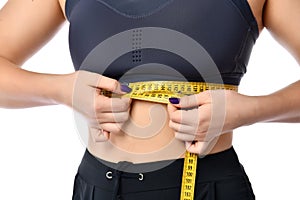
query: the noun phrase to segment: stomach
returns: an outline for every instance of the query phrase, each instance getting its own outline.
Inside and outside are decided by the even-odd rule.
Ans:
[[[167,109],[167,105],[145,101],[137,100],[133,100],[131,104],[130,118],[126,124],[122,128],[122,132],[117,134],[111,133],[108,141],[102,142],[95,142],[89,137],[88,147],[89,152],[95,156],[104,160],[112,162],[126,161],[136,163],[152,162],[164,160],[183,158],[186,150],[184,141],[179,140],[175,138],[174,131],[169,126],[169,119]],[[217,138],[213,147],[208,153],[209,154],[215,153],[226,150],[232,146],[232,133],[226,133]]]

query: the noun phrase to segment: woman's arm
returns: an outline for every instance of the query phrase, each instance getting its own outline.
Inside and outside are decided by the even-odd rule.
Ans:
[[[59,93],[58,88],[71,87],[65,83],[72,82],[66,80],[68,76],[64,75],[55,75],[34,73],[21,69],[20,66],[49,40],[60,28],[64,21],[64,16],[57,0],[45,0],[41,1],[23,0],[9,0],[6,4],[0,11],[0,98],[0,107],[11,108],[30,107],[34,106],[49,105],[58,103],[67,103],[65,97]]]
[[[211,150],[211,141],[215,141],[214,139],[223,134],[230,132],[239,127],[259,122],[300,122],[300,80],[274,93],[263,96],[251,96],[243,95],[233,91],[224,91],[220,90],[210,91],[206,91],[195,95],[185,96],[179,99],[174,98],[170,99],[171,104],[167,105],[170,118],[169,126],[175,131],[175,138],[186,142],[186,147],[190,152],[204,154]],[[295,57],[300,64],[300,0],[267,0],[264,10],[264,23],[266,27],[282,45],[284,45]],[[191,141],[199,141],[194,143]]]
[[[95,141],[104,141],[109,137],[109,133],[117,133],[121,131],[122,126],[127,120],[129,116],[130,106],[131,102],[129,98],[109,98],[99,94],[102,89],[120,94],[124,94],[130,90],[126,85],[121,86],[118,81],[95,73],[83,71],[77,71],[73,73],[64,75],[53,75],[30,72],[19,68],[24,62],[46,42],[49,40],[60,27],[64,21],[64,15],[58,0],[9,0],[7,4],[0,10],[0,107],[11,108],[19,108],[57,104],[65,104],[72,108],[86,117],[89,125],[90,132]]]
[[[300,65],[300,0],[286,0],[282,1],[274,0],[267,0],[264,10],[263,20],[265,26],[278,42],[282,44],[295,58]],[[257,120],[265,122],[265,121],[272,122],[300,122],[300,80],[272,94],[261,97],[258,98],[257,109]]]

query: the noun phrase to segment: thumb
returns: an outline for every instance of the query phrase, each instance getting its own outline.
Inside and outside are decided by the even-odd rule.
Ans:
[[[201,92],[203,93],[193,94],[195,95],[184,96],[179,99],[180,98],[169,98],[170,103],[176,107],[179,108],[188,108],[197,107],[205,103],[208,97],[208,93],[206,92]]]
[[[108,77],[102,76],[99,79],[97,86],[98,87],[105,90],[118,94],[122,94],[129,93],[131,92],[131,88],[130,88],[125,84],[121,84],[116,80]]]

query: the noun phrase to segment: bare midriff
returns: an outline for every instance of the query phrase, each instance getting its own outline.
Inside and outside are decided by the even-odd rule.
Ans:
[[[157,161],[174,159],[183,158],[186,150],[185,144],[182,140],[177,140],[174,135],[174,130],[169,127],[169,118],[167,110],[167,105],[163,104],[137,100],[132,100],[131,109],[130,113],[131,117],[129,121],[122,128],[122,133],[115,134],[111,132],[109,141],[103,142],[95,142],[91,137],[89,138],[88,149],[93,155],[102,159],[112,162],[127,161],[135,163],[153,162]],[[232,133],[227,133],[222,135],[218,138],[208,154],[216,153],[230,148],[232,144]]]

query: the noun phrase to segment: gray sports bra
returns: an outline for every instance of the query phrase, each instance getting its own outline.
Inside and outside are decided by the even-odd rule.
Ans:
[[[76,70],[86,70],[102,74],[106,76],[127,82],[154,80],[177,80],[219,82],[238,85],[245,72],[252,48],[258,36],[258,26],[247,0],[113,0],[66,0],[66,13],[70,23],[69,32],[69,44],[72,60]]]

